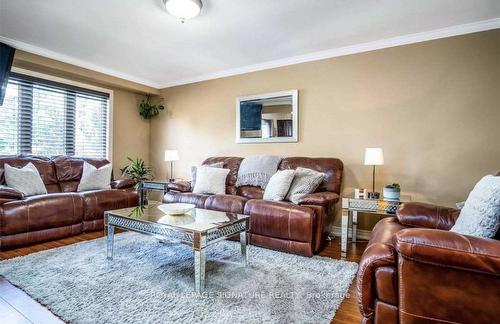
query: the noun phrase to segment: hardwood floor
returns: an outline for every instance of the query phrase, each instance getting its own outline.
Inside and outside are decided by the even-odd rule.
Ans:
[[[45,324],[64,323],[44,307],[38,303],[21,290],[12,285],[6,280],[0,276],[0,323],[5,324],[20,324],[33,323],[37,324],[41,323]],[[64,246],[87,240],[95,239],[103,236],[103,232],[99,232],[87,233],[72,237],[59,240],[16,249],[7,251],[0,251],[0,259],[7,259],[25,255],[45,250]],[[353,282],[349,290],[349,296],[345,298],[332,321],[332,323],[359,323],[361,318],[356,301],[355,283]],[[322,256],[340,259],[340,238],[336,238],[327,244],[320,254]],[[366,242],[361,242],[349,244],[348,256],[346,260],[358,262],[366,246]]]

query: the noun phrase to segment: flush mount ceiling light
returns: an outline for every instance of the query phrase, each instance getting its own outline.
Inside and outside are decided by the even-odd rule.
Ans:
[[[178,18],[183,22],[187,19],[195,18],[200,13],[202,6],[201,0],[163,0],[167,11],[172,15]]]

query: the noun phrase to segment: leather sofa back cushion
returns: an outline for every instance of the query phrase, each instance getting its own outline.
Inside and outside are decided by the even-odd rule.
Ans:
[[[223,162],[223,168],[230,169],[230,171],[226,179],[226,194],[230,194],[235,195],[237,190],[235,186],[237,178],[239,167],[243,158],[237,157],[210,157],[205,160],[202,165],[218,163],[219,162]]]
[[[105,159],[99,159],[79,158],[68,156],[58,156],[53,159],[56,171],[57,178],[58,182],[71,181],[80,181],[82,175],[83,169],[83,162],[85,161],[97,168],[99,168],[109,163],[109,161]]]
[[[283,158],[279,166],[279,170],[290,169],[295,169],[298,167],[308,168],[320,172],[325,173],[325,178],[316,191],[318,192],[325,191],[336,192],[334,193],[340,194],[340,189],[342,177],[343,165],[341,160],[334,158],[318,158],[296,157],[290,157],[286,158]]]
[[[50,158],[45,157],[31,156],[14,155],[12,156],[4,156],[0,157],[0,184],[5,184],[4,168],[4,164],[8,164],[13,167],[20,168],[25,166],[31,162],[36,167],[39,172],[43,182],[47,188],[47,192],[55,192],[52,190],[57,190],[57,184],[58,183],[55,171],[54,166]],[[56,185],[56,186],[49,186],[51,185]]]

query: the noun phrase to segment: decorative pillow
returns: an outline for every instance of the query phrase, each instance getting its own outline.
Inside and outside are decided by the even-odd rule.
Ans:
[[[482,178],[475,186],[469,195],[465,203],[455,224],[450,230],[461,234],[489,238],[494,237],[500,226],[500,177],[488,175]]]
[[[296,204],[298,203],[299,199],[305,195],[312,193],[317,189],[324,179],[325,174],[311,169],[299,167],[295,171],[295,176],[293,180],[289,190],[286,196],[286,199]]]
[[[191,169],[191,190],[194,190],[195,185],[196,181],[197,173],[197,166],[192,166]],[[215,163],[202,165],[204,166],[218,168],[223,168],[224,164],[223,162],[217,162]]]
[[[197,168],[197,178],[193,193],[202,194],[225,194],[226,184],[226,178],[230,171],[230,169],[217,168],[213,167],[202,166]]]
[[[43,194],[47,194],[47,190],[42,180],[39,172],[31,162],[22,168],[17,168],[13,167],[8,164],[4,164],[5,175],[5,179],[7,186],[15,189],[23,193],[23,195],[28,196]]]
[[[295,175],[295,170],[281,170],[274,174],[271,178],[266,187],[264,192],[263,199],[266,200],[282,201],[286,196],[289,190]]]
[[[103,166],[98,169],[92,165],[84,161],[83,170],[81,179],[77,189],[78,192],[91,190],[110,189],[110,185],[111,179],[112,168],[111,164],[107,164]]]
[[[243,159],[238,170],[238,174],[236,184],[237,187],[244,186],[257,186],[264,189],[272,176],[276,173],[279,164],[282,157],[270,155],[260,155],[258,156],[251,156]]]

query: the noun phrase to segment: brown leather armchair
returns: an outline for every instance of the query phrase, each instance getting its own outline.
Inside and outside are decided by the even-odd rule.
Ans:
[[[258,187],[249,186],[235,187],[238,171],[242,158],[238,157],[212,157],[205,160],[202,164],[212,164],[218,162],[223,162],[223,167],[231,170],[226,180],[226,195],[207,195],[195,194],[191,192],[191,184],[187,182],[176,182],[168,185],[169,191],[164,197],[164,202],[178,202],[191,203],[202,208],[250,215],[249,243],[264,247],[309,256],[319,252],[325,243],[326,235],[326,221],[330,210],[338,202],[343,168],[343,164],[339,159],[331,158],[319,158],[291,157],[283,158],[278,167],[279,170],[301,167],[309,168],[326,173],[325,179],[316,192],[303,197],[297,205],[284,201],[262,201],[264,191]]]
[[[400,206],[395,217],[383,219],[377,223],[372,232],[372,236],[361,259],[357,277],[358,302],[363,318],[362,323],[494,323],[500,318],[500,250],[499,233],[493,240],[457,234],[449,231],[460,213],[458,209],[442,207],[421,203],[407,203]]]
[[[110,181],[111,189],[76,192],[82,173],[84,160],[98,168],[110,162],[104,159],[86,159],[64,156],[58,156],[53,158],[27,155],[16,155],[14,156],[0,156],[0,249],[6,249],[75,235],[85,232],[103,229],[104,221],[103,215],[105,210],[116,209],[135,206],[138,204],[138,194],[133,190],[136,182],[129,180],[120,180]],[[12,166],[23,167],[29,162],[33,163],[39,172],[49,194],[24,197],[22,193],[5,185],[4,172],[4,164],[7,163]]]

